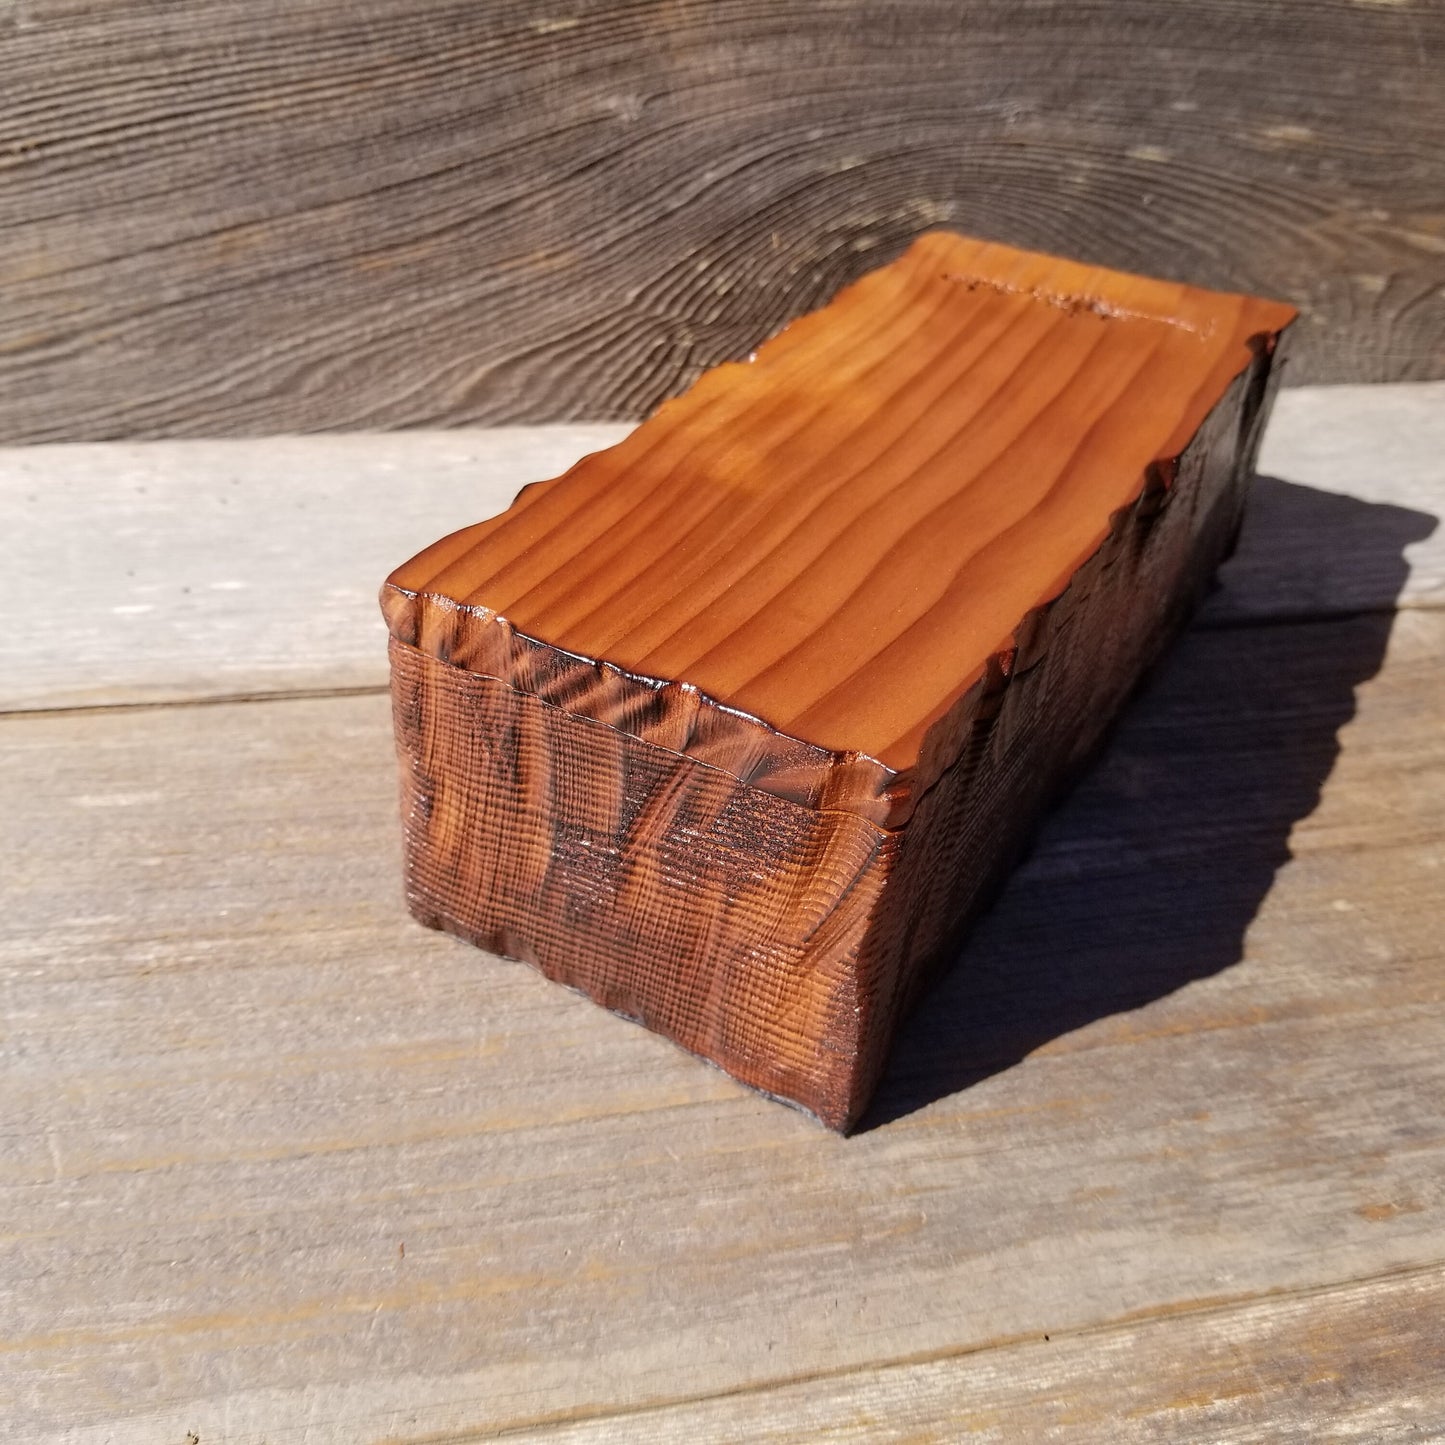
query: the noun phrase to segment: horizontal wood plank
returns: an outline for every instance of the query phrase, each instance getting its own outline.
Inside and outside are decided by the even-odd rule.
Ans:
[[[15,518],[23,544],[9,562],[10,623],[0,641],[0,709],[101,705],[385,685],[385,635],[375,596],[389,570],[433,538],[504,508],[522,485],[559,472],[581,455],[621,439],[625,426],[518,428],[363,436],[0,448],[0,512]],[[1302,388],[1280,394],[1241,546],[1203,617],[1204,622],[1312,616],[1445,602],[1445,531],[1435,523],[1442,506],[1439,458],[1445,454],[1445,382],[1387,387]]]
[[[970,1355],[819,1378],[784,1387],[515,1434],[518,1445],[654,1445],[675,1440],[697,1445],[770,1444],[795,1441],[912,1445],[1030,1441],[1042,1445],[1227,1440],[1234,1445],[1400,1444],[1434,1438],[1445,1415],[1445,1271],[1437,1267],[1322,1290],[1068,1334],[1056,1333]]]
[[[166,0],[28,0],[0,21],[6,223],[0,239],[0,439],[67,440],[639,417],[706,366],[735,356],[939,222],[1008,243],[1296,302],[1306,311],[1296,372],[1302,382],[1439,378],[1445,363],[1440,257],[1443,11],[1435,4],[1335,0],[1116,0],[1106,5],[996,1],[657,6],[626,0],[458,5],[455,0],[195,0],[182,11]]]
[[[1200,614],[1205,625],[1263,617],[1311,619],[1385,607],[1445,606],[1445,464],[1445,383],[1414,386],[1349,386],[1293,389],[1280,394],[1261,452],[1256,479],[1237,553],[1221,575],[1222,585]]]
[[[585,453],[618,441],[626,427],[600,425],[395,434],[0,449],[0,509],[17,518],[26,543],[9,577],[18,616],[0,641],[0,708],[102,705],[386,685],[386,632],[376,600],[382,581],[396,564],[443,533],[505,507],[523,484],[563,470]]]
[[[910,1025],[867,1132],[842,1141],[532,974],[410,925],[400,908],[389,717],[379,695],[32,716],[0,720],[0,807],[10,843],[0,949],[4,1131],[0,1147],[0,1403],[21,1439],[47,1441],[409,1441],[603,1415],[1145,1320],[1430,1266],[1445,1257],[1440,836],[1445,807],[1445,616],[1422,609],[1325,623],[1192,632],[1167,662],[949,976]],[[1430,1404],[1439,1347],[1407,1298],[1395,1309],[1337,1305],[1300,1357],[1324,1372],[1368,1326],[1382,1331],[1374,1388]],[[1225,1349],[1270,1380],[1290,1303],[1200,1336],[1202,1390]],[[1101,1373],[1081,1410],[1156,1408],[1142,1385],[1111,1393]]]

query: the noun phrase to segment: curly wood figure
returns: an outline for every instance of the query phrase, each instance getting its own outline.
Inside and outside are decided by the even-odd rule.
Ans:
[[[418,919],[535,966],[841,1131],[868,1105],[900,1017],[1001,881],[1061,784],[1086,760],[1135,683],[1183,620],[1234,536],[1293,309],[934,233],[764,344],[749,362],[718,366],[617,445],[523,491],[507,512],[442,539],[394,572],[383,588],[402,779],[408,900]]]

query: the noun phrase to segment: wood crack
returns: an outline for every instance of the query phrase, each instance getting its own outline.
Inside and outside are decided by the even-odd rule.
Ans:
[[[952,1361],[1057,1341],[1098,1338],[1167,1320],[1221,1316],[1245,1312],[1255,1306],[1325,1297],[1372,1284],[1430,1278],[1445,1271],[1443,1258],[1319,1284],[1242,1293],[1238,1295],[1147,1307],[1094,1323],[1002,1336],[967,1346],[918,1351],[874,1363],[803,1372],[738,1387],[659,1399],[642,1405],[600,1411],[578,1410],[548,1413],[492,1429],[388,1437],[384,1445],[470,1445],[484,1439],[504,1439],[551,1427],[662,1415],[696,1405],[770,1394],[798,1386],[831,1382]]]

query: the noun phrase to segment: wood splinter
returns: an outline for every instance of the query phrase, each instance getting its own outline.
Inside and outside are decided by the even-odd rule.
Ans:
[[[617,445],[523,491],[505,513],[442,539],[397,570],[384,585],[402,785],[408,902],[420,920],[536,967],[843,1131],[867,1107],[900,1017],[1003,878],[1061,784],[1086,760],[1135,683],[1185,617],[1234,537],[1293,310],[1281,304],[1117,273],[934,232],[762,346],[751,362],[718,366]]]

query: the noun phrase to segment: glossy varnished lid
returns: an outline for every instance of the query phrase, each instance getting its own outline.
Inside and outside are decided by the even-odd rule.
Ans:
[[[398,569],[383,589],[383,605],[397,640],[701,760],[811,806],[845,806],[894,824],[940,762],[928,738],[1012,643],[1022,619],[1058,594],[1108,534],[1111,516],[1139,497],[1152,464],[1176,458],[1230,384],[1295,313],[1286,305],[1121,274],[934,232],[762,346],[750,362],[717,367],[616,446],[585,458],[562,477],[528,487],[507,512],[443,539]]]

